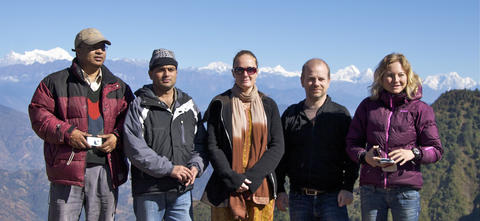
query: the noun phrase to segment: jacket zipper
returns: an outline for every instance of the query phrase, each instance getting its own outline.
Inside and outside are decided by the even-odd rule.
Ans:
[[[389,132],[391,124],[391,118],[393,114],[394,111],[393,100],[391,96],[389,98],[391,111],[390,112],[387,121],[386,139],[385,148],[385,154],[388,159],[388,148],[389,136]],[[384,189],[388,188],[387,187],[387,172],[384,172]]]
[[[181,125],[181,129],[182,139],[182,144],[185,144],[186,143],[185,138],[185,134],[183,120],[180,121]]]
[[[277,199],[277,195],[276,191],[277,193],[277,188],[275,184],[275,180],[272,173],[268,174],[270,175],[272,181],[273,189],[274,190],[273,193],[274,199]]]

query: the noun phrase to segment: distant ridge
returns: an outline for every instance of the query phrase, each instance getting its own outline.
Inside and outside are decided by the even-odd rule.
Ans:
[[[35,50],[16,56],[17,60],[0,58],[4,65],[0,67],[0,104],[25,112],[32,95],[39,82],[48,74],[64,69],[70,65],[72,57],[61,55],[69,53],[59,47],[48,51]],[[206,66],[200,67],[180,67],[177,82],[177,86],[191,95],[202,110],[206,108],[212,97],[232,87],[233,83],[230,64],[223,62],[212,62]],[[353,114],[359,102],[369,95],[368,88],[373,78],[373,71],[369,68],[361,71],[354,64],[337,70],[332,70],[330,87],[328,93],[334,101],[343,105]],[[304,98],[304,91],[299,82],[300,71],[285,70],[280,64],[274,67],[260,67],[259,71],[260,75],[257,79],[257,85],[260,90],[274,99],[280,107],[288,106],[299,101]],[[441,74],[429,76],[424,79],[423,96],[422,100],[430,104],[444,91],[452,89],[473,89],[479,87],[478,83],[467,77],[462,77],[459,73],[453,72],[448,74]],[[112,72],[129,84],[134,91],[146,84],[152,83],[147,74],[148,70],[148,61],[140,59],[115,59],[107,59],[105,64]],[[5,65],[8,59],[12,64]]]

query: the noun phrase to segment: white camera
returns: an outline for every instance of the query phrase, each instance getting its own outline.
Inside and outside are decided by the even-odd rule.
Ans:
[[[93,137],[89,136],[85,138],[87,138],[87,143],[91,146],[101,146],[103,142],[102,139],[103,138],[97,137]]]

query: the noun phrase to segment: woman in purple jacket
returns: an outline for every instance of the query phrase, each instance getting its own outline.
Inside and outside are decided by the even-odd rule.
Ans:
[[[361,164],[360,185],[362,220],[387,220],[388,209],[390,209],[394,220],[418,220],[420,209],[420,198],[419,191],[422,187],[423,181],[420,168],[422,164],[433,163],[441,159],[443,153],[433,110],[430,106],[419,100],[422,96],[422,89],[419,76],[413,72],[409,63],[404,55],[394,53],[386,56],[381,60],[374,74],[374,81],[371,86],[371,96],[363,100],[357,108],[346,139],[347,152],[351,159]]]

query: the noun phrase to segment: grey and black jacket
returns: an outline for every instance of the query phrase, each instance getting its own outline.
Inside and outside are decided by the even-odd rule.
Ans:
[[[242,174],[235,172],[232,168],[232,96],[231,89],[213,98],[205,115],[207,123],[208,139],[208,155],[214,171],[207,185],[204,193],[208,198],[209,203],[215,206],[219,205],[227,200],[232,192],[236,191],[247,177],[252,183],[248,186],[251,193],[255,192],[261,184],[266,177],[270,187],[272,197],[276,198],[277,185],[276,183],[275,170],[284,152],[284,142],[281,122],[279,112],[276,103],[270,98],[260,93],[265,112],[267,119],[267,126],[268,136],[267,149],[259,160],[253,167],[248,169]]]
[[[206,132],[201,121],[201,115],[191,97],[187,94],[176,88],[175,89],[175,99],[172,111],[154,94],[152,85],[146,85],[134,93],[138,97],[130,104],[124,125],[124,149],[126,155],[132,164],[131,170],[132,188],[132,192],[133,196],[145,194],[152,194],[173,191],[184,192],[190,190],[193,185],[186,187],[175,179],[170,176],[172,170],[174,165],[181,165],[189,167],[195,166],[199,169],[198,177],[202,174],[204,169],[208,163],[203,153],[204,143],[206,140]]]

